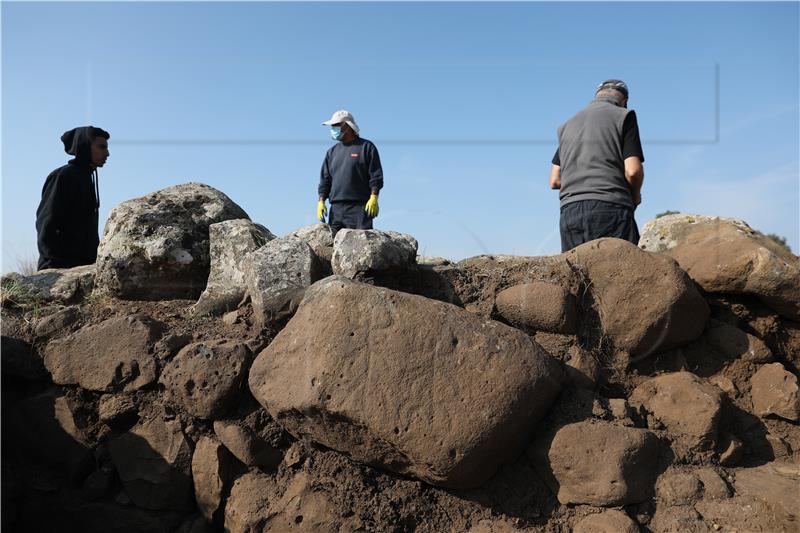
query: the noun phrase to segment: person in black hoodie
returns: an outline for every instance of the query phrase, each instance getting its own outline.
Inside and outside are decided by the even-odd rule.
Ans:
[[[86,126],[72,129],[61,136],[65,152],[75,157],[67,164],[51,172],[45,182],[36,218],[37,240],[39,254],[38,269],[55,268],[67,268],[95,263],[99,241],[98,229],[99,191],[97,168],[102,167],[110,155],[108,148],[109,133],[100,128]]]

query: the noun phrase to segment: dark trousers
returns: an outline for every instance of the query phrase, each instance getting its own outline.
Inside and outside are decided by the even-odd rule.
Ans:
[[[561,207],[560,222],[560,229],[562,252],[568,251],[579,245],[592,240],[607,237],[613,237],[623,239],[637,245],[640,237],[633,210],[626,206],[598,200],[585,200],[574,202]]]
[[[362,202],[332,202],[330,206],[329,225],[334,235],[341,229],[373,229],[373,219],[366,213],[365,209],[366,201]]]

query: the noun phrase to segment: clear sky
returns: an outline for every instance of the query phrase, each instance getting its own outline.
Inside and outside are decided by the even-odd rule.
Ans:
[[[314,222],[319,169],[330,140],[321,122],[342,107],[353,112],[365,137],[377,143],[386,179],[375,227],[411,233],[420,241],[420,253],[457,259],[481,253],[547,254],[559,251],[557,194],[546,186],[558,126],[590,101],[596,84],[607,78],[624,78],[631,89],[629,106],[637,111],[646,161],[643,202],[636,214],[640,226],[667,209],[742,218],[761,231],[785,236],[796,254],[800,246],[799,3],[605,3],[26,3],[2,2],[2,270],[12,270],[19,259],[36,258],[34,215],[46,175],[68,159],[58,137],[73,126],[92,124],[110,131],[111,158],[101,171],[101,227],[111,207],[125,200],[182,182],[201,181],[221,190],[277,235]]]

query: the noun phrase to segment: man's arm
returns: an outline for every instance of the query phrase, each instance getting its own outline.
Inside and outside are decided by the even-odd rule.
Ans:
[[[641,203],[641,190],[644,178],[644,172],[642,163],[638,156],[627,157],[624,161],[625,171],[625,178],[630,188],[635,207]]]
[[[561,185],[561,175],[560,146],[559,146],[556,151],[552,159],[552,164],[550,176],[549,181],[551,189],[560,189]]]
[[[560,169],[562,168],[554,163],[551,168],[551,171],[549,179],[550,189],[560,189],[561,185],[561,174]]]
[[[329,169],[329,156],[330,152],[327,152],[321,168],[320,176],[320,180],[318,188],[319,200],[322,201],[326,200],[330,194],[332,183],[332,178]]]
[[[383,172],[379,154],[377,149],[372,143],[368,143],[365,150],[367,159],[367,165],[370,178],[369,183],[371,194],[378,196],[380,190],[383,186]]]
[[[633,201],[636,207],[641,203],[641,190],[644,178],[644,172],[643,167],[644,157],[640,137],[637,118],[635,113],[632,109],[628,114],[623,124],[622,155],[624,160],[625,174],[625,178],[630,188]]]

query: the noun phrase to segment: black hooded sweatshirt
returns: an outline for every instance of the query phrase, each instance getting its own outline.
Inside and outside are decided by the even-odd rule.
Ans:
[[[38,269],[53,268],[66,268],[95,263],[99,241],[98,228],[99,194],[97,171],[91,168],[91,142],[97,135],[107,139],[111,136],[102,129],[91,126],[73,128],[61,136],[65,151],[76,158],[50,173],[44,184],[41,201],[37,210],[36,228],[39,254]]]

